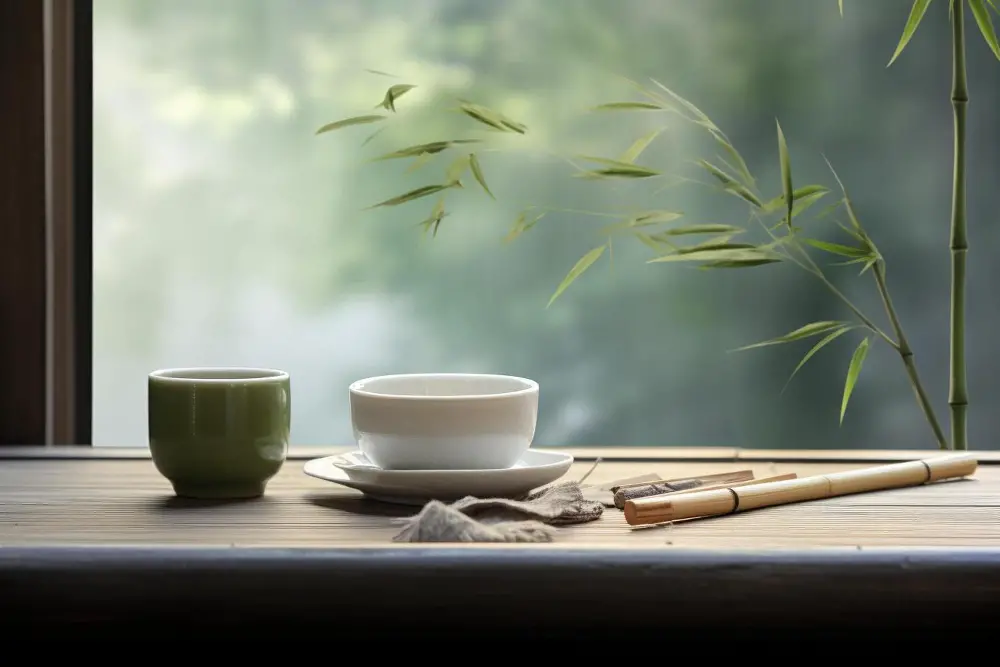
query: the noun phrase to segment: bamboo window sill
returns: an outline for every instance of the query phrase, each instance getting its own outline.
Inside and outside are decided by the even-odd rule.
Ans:
[[[165,624],[177,632],[239,633],[250,624],[271,628],[273,633],[328,632],[335,622],[345,633],[402,632],[399,625],[384,627],[387,613],[414,632],[484,632],[481,619],[490,618],[489,630],[578,634],[597,627],[602,637],[631,636],[641,627],[695,630],[720,626],[747,631],[913,631],[931,623],[938,633],[976,632],[979,621],[1000,612],[1000,454],[983,452],[975,480],[831,499],[652,529],[630,530],[616,509],[591,524],[560,528],[555,543],[543,545],[400,545],[392,542],[393,518],[412,513],[410,509],[364,501],[357,492],[303,475],[303,460],[337,450],[295,450],[262,499],[228,504],[187,503],[176,500],[143,449],[52,448],[7,448],[0,451],[0,604],[7,630],[58,636],[153,632]],[[750,467],[761,477],[792,470],[802,475],[927,456],[929,452],[767,452],[725,449],[581,448],[568,478],[578,478],[599,455],[603,459],[588,482],[654,471],[669,477]],[[638,615],[609,615],[607,610],[625,608]]]
[[[390,541],[399,528],[392,519],[412,514],[414,509],[369,501],[356,491],[303,475],[303,461],[339,450],[293,450],[291,457],[260,500],[232,503],[202,503],[174,498],[168,483],[156,471],[145,448],[65,448],[11,448],[0,451],[0,541],[3,546],[145,546],[323,548],[350,547],[403,548]],[[1000,547],[1000,452],[982,452],[975,479],[915,488],[871,493],[765,509],[726,517],[645,529],[630,529],[619,511],[610,509],[597,522],[561,528],[551,548],[678,549],[810,549],[820,547],[872,548],[877,547]],[[928,456],[928,452],[872,451],[767,452],[721,448],[622,448],[571,448],[577,460],[566,479],[580,478],[598,456],[603,459],[588,481],[597,482],[653,472],[672,477],[750,468],[758,478],[793,472],[802,476]]]

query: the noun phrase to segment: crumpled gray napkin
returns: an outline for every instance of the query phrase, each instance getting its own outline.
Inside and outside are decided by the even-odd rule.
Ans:
[[[428,502],[416,516],[403,520],[405,526],[392,540],[399,542],[549,542],[553,540],[555,532],[552,526],[587,522],[598,519],[604,511],[604,504],[585,498],[580,483],[573,481],[553,485],[534,492],[521,499],[491,498],[483,499],[467,496],[449,505],[435,500]]]

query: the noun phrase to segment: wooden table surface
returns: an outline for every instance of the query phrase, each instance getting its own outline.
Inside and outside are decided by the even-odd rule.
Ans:
[[[554,543],[534,545],[402,545],[391,541],[399,527],[392,521],[416,510],[363,499],[358,492],[303,475],[304,449],[295,453],[261,499],[231,503],[179,502],[142,450],[109,452],[79,449],[0,451],[0,635],[43,638],[162,637],[165,628],[177,636],[245,639],[247,628],[266,628],[268,637],[356,641],[362,637],[428,640],[431,636],[495,639],[536,635],[618,642],[663,635],[658,651],[686,640],[748,639],[878,637],[888,640],[939,637],[951,642],[992,635],[1000,608],[1000,455],[984,452],[974,479],[790,505],[662,527],[630,529],[615,508],[593,523],[559,528]],[[794,471],[806,475],[929,456],[935,452],[781,452],[616,448],[572,450],[579,460],[566,477],[577,478],[603,457],[588,483],[652,472],[669,477],[750,468],[760,477]]]
[[[170,545],[246,547],[320,547],[395,546],[391,538],[400,529],[393,519],[412,515],[417,509],[369,500],[356,491],[304,475],[302,458],[290,459],[260,499],[236,502],[206,502],[178,500],[147,458],[118,459],[29,459],[0,461],[0,546],[117,545]],[[626,548],[735,548],[752,549],[832,547],[1000,547],[1000,464],[983,461],[973,479],[775,507],[729,516],[640,529],[629,528],[620,511],[609,507],[601,519],[582,525],[561,527],[555,538],[556,545]],[[601,461],[587,482],[601,482],[650,472],[669,477],[751,468],[759,478],[793,471],[801,476],[874,465],[878,462],[774,462],[735,458],[727,460],[676,461]],[[593,464],[594,452],[583,451],[565,479],[579,479]]]

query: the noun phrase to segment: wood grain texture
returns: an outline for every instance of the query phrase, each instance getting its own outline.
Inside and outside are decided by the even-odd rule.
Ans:
[[[9,460],[0,461],[0,546],[126,545],[137,546],[293,547],[405,547],[390,542],[398,527],[392,519],[411,515],[415,509],[369,501],[356,491],[305,476],[300,461],[289,461],[261,499],[231,503],[179,501],[148,459],[90,460]],[[981,464],[974,479],[844,497],[756,510],[742,514],[646,528],[629,528],[619,510],[609,509],[598,522],[559,529],[556,543],[549,547],[697,549],[707,548],[752,549],[830,547],[1000,547],[1000,466]],[[723,472],[734,469],[730,461],[698,463],[676,462],[644,463],[602,462],[586,481],[596,483],[651,472],[668,478]],[[802,476],[866,467],[868,463],[783,463],[761,462],[748,465],[758,477],[794,472]],[[579,478],[593,464],[576,463],[565,478]]]

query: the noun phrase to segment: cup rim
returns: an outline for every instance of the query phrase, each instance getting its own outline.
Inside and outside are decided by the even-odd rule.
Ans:
[[[539,386],[536,381],[512,375],[483,373],[402,373],[366,377],[351,383],[349,387],[349,393],[367,398],[424,401],[454,401],[485,400],[523,396],[538,392]],[[523,388],[493,393],[448,395],[440,394],[427,395],[423,394],[400,394],[366,390],[360,387],[366,383],[384,379],[389,380],[398,378],[472,378],[513,380],[523,384]]]
[[[148,376],[150,380],[172,384],[227,384],[236,383],[263,384],[283,381],[289,379],[288,372],[276,369],[235,366],[230,367],[220,366],[205,366],[203,367],[179,367],[165,368],[150,372]],[[220,375],[231,374],[233,377],[197,377],[197,374],[214,374]],[[179,377],[174,375],[185,374]]]

